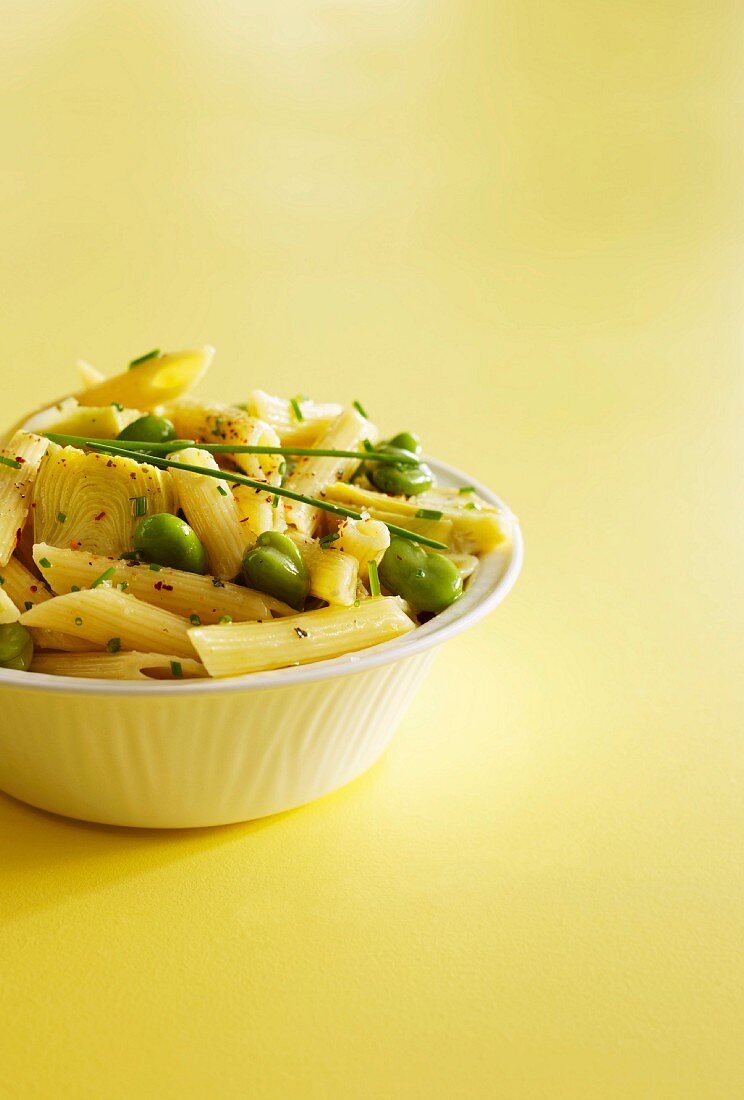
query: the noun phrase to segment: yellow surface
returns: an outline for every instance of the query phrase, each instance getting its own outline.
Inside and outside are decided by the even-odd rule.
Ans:
[[[505,606],[443,653],[382,763],[348,789],[298,813],[224,830],[162,835],[80,826],[0,798],[0,1094],[24,1098],[461,1097],[726,1100],[744,1094],[742,986],[742,505],[743,54],[740,10],[731,2],[362,0],[186,3],[11,0],[3,5],[0,338],[5,421],[70,384],[77,355],[110,370],[153,346],[217,345],[212,388],[241,398],[252,387],[363,400],[387,428],[419,428],[431,450],[491,483],[521,514],[529,552],[522,582]]]

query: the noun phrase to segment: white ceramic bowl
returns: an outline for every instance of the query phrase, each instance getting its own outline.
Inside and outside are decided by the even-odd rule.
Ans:
[[[361,652],[309,665],[217,681],[131,683],[26,674],[0,669],[0,789],[27,803],[67,816],[109,824],[146,827],[196,827],[244,821],[296,807],[340,787],[365,771],[384,752],[432,658],[433,648],[480,619],[506,596],[518,577],[524,550],[517,523],[508,548],[486,555],[460,601],[406,637]],[[442,485],[473,485],[486,500],[505,507],[489,490],[447,465],[428,459]]]

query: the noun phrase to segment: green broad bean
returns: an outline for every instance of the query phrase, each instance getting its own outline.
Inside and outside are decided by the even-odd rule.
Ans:
[[[32,660],[34,648],[31,633],[23,626],[16,622],[14,623],[0,624],[0,667],[24,671],[28,670]]]
[[[402,597],[411,604],[416,611],[438,613],[461,597],[463,589],[462,580],[455,564],[449,559],[435,552],[429,553],[419,546],[397,536],[393,536],[379,566],[379,579],[389,591]]]
[[[422,451],[422,446],[420,437],[415,433],[405,431],[399,433],[388,441],[390,446],[410,452],[418,456]]]
[[[383,463],[375,464],[372,457],[367,471],[369,479],[377,489],[389,495],[415,496],[430,489],[433,484],[433,476],[429,467],[423,463],[415,465],[408,463]],[[399,454],[405,458],[417,457],[415,452],[388,444],[381,444],[376,450],[388,454]]]
[[[300,612],[303,608],[309,591],[309,574],[299,549],[287,536],[275,531],[267,531],[259,535],[255,547],[247,551],[243,559],[243,576],[248,586],[273,596]]]
[[[166,418],[148,414],[141,417],[131,423],[120,432],[117,440],[158,443],[168,442],[177,438],[177,434],[173,423]]]
[[[207,554],[204,547],[191,527],[184,521],[169,513],[157,513],[141,520],[134,532],[134,550],[143,558],[152,563],[202,575],[206,574],[208,570]]]

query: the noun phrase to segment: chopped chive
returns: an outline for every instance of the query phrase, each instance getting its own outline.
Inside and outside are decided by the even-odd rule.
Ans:
[[[228,625],[233,622],[232,615],[227,614],[220,617],[219,621],[219,625]]]
[[[233,407],[243,411],[248,411],[248,405],[245,403],[234,403]]]
[[[112,654],[119,652],[121,648],[121,639],[118,637],[112,637],[107,641],[106,646],[107,651]]]
[[[141,495],[136,497],[130,498],[132,505],[132,512],[135,517],[142,517],[147,513],[148,507],[148,500],[146,495]]]
[[[8,466],[12,468],[20,469],[22,464],[13,459],[0,455],[0,464]]]
[[[319,539],[319,545],[325,548],[330,546],[334,542],[340,539],[340,536],[338,532],[332,532]]]
[[[212,577],[212,582],[213,586],[217,588],[224,588],[225,584],[222,580],[216,577]]]
[[[190,623],[195,626],[201,625],[201,620],[199,615],[195,613],[192,613],[189,618]]]
[[[122,552],[119,556],[119,560],[124,560],[132,564],[141,563],[141,556],[139,551],[133,551]]]
[[[156,357],[160,356],[160,349],[157,348],[141,356],[130,361],[129,365],[129,369],[131,369],[138,366],[144,362]]]
[[[375,448],[369,439],[365,439],[362,441],[363,449],[368,453],[375,453]]]
[[[51,563],[48,558],[44,557],[39,560],[39,564],[41,568],[47,569],[51,568]]]
[[[377,564],[375,560],[370,560],[368,563],[368,570],[370,594],[374,597],[380,596],[381,592],[378,570]]]
[[[57,521],[61,524],[65,524],[67,517],[66,513],[60,512],[57,515]]]
[[[83,620],[80,616],[76,617],[74,621],[75,625],[79,626],[83,624]]]
[[[222,485],[218,485],[217,488],[218,493],[223,496],[227,496],[228,495],[228,491]]]
[[[415,514],[415,518],[433,520],[441,520],[443,517],[443,513],[437,510],[421,508]]]
[[[479,504],[475,502],[469,502],[463,507],[467,510],[481,510]]]
[[[368,415],[364,408],[358,400],[354,400],[352,404],[355,409],[360,413],[360,415],[366,419],[369,419]]]
[[[182,666],[180,662],[172,660],[170,663],[170,667],[172,675],[176,678],[183,678],[183,671]]]
[[[278,467],[278,472],[280,476],[283,476],[287,468],[287,464],[285,460],[282,460]]]
[[[458,489],[458,494],[464,494],[476,491],[474,486],[463,486]]]
[[[108,580],[115,574],[115,567],[112,566],[108,568],[93,581],[91,585],[91,589],[95,589]]]
[[[272,503],[272,508],[276,508],[278,507],[279,499],[278,495],[274,494],[272,497],[271,505]]]
[[[148,568],[152,571],[156,572],[161,571],[162,567],[162,566],[156,563],[150,563]]]
[[[297,397],[290,398],[290,404],[295,418],[298,422],[302,422],[305,419],[301,409],[299,401]]]
[[[127,590],[130,584],[126,581],[121,581],[117,586],[118,589],[123,592]]]
[[[0,576],[0,586],[4,585],[5,583],[5,577],[1,575]]]
[[[354,607],[359,607],[361,602],[361,601],[358,597],[354,602]]]
[[[124,405],[118,402],[112,402],[111,405],[113,408],[120,412],[124,410]]]
[[[72,585],[71,588],[71,592],[79,592],[81,591],[80,587],[76,585]]]
[[[27,611],[31,610],[34,605],[32,601],[24,601],[24,607],[26,611]]]

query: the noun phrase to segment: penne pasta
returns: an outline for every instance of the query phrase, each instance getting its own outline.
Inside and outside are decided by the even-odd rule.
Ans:
[[[368,519],[358,521],[351,519],[343,519],[338,528],[339,539],[333,543],[333,547],[347,555],[353,556],[359,562],[359,579],[366,584],[368,579],[369,561],[379,563],[390,543],[390,534],[385,524],[378,520]]]
[[[150,410],[175,400],[188,392],[203,378],[210,366],[214,356],[214,348],[207,345],[201,348],[149,357],[138,363],[134,362],[128,369],[114,376],[92,385],[75,395],[81,405],[107,405],[115,402],[125,406],[143,410]]]
[[[246,528],[246,545],[253,546],[258,536],[265,531],[270,530],[282,531],[286,529],[284,506],[283,500],[263,490],[259,491],[244,485],[234,484],[232,490],[240,524]]]
[[[20,611],[27,610],[36,604],[52,598],[50,593],[42,582],[14,556],[0,569],[0,587],[4,590]]]
[[[20,612],[17,606],[1,586],[0,588],[0,624],[4,624],[17,622],[20,617]]]
[[[23,423],[23,430],[38,433],[53,433],[98,438],[114,439],[129,424],[141,416],[137,409],[127,409],[120,405],[88,406],[79,404],[73,396],[55,405],[36,413]]]
[[[86,389],[105,381],[105,374],[89,362],[83,359],[78,359],[76,363],[77,370],[84,387]]]
[[[194,619],[205,624],[216,623],[227,615],[235,621],[257,620],[293,614],[292,609],[272,596],[234,584],[218,581],[214,578],[167,567],[152,567],[147,564],[90,554],[86,552],[57,548],[47,544],[37,544],[34,548],[34,559],[55,594],[60,595],[79,589],[88,588],[106,572],[109,583],[147,603],[188,619]]]
[[[358,464],[357,460],[329,457],[314,456],[299,458],[294,470],[286,482],[286,487],[297,493],[312,497],[323,495],[328,486],[351,474]],[[374,443],[378,437],[377,429],[373,424],[354,409],[347,409],[331,424],[317,441],[317,446],[324,449],[359,450],[365,440]],[[288,524],[295,526],[301,533],[314,535],[320,520],[320,511],[311,505],[288,500],[285,505],[285,512]]]
[[[100,678],[117,680],[184,679],[202,678],[208,675],[202,664],[192,659],[157,653],[121,652],[116,654],[102,653],[47,653],[35,655],[30,667],[31,672],[82,678]]]
[[[193,649],[188,637],[188,624],[186,620],[163,609],[154,607],[132,596],[102,585],[95,589],[58,596],[25,612],[19,621],[27,627],[41,627],[59,631],[111,648],[170,654],[180,657],[194,657]]]
[[[280,444],[279,437],[271,426],[234,406],[202,403],[195,399],[187,398],[164,410],[173,423],[180,436],[201,442],[272,447]],[[248,476],[271,485],[279,484],[284,461],[280,455],[257,455],[236,453],[223,456],[233,460],[236,466]]]
[[[34,643],[35,651],[41,650],[48,651],[77,653],[104,652],[106,647],[91,641],[55,630],[32,626],[29,630]]]
[[[240,572],[243,555],[251,543],[251,532],[247,525],[241,524],[238,509],[229,484],[225,481],[178,469],[179,462],[199,465],[216,471],[220,468],[210,453],[196,448],[187,448],[168,456],[173,463],[171,474],[178,496],[179,505],[206,550],[211,574],[221,579],[231,580]]]
[[[298,418],[296,409],[290,400],[271,395],[257,388],[250,394],[247,403],[247,412],[268,424],[275,430],[283,445],[311,446],[343,412],[343,406],[335,403],[317,403],[305,398],[295,399],[302,419]]]
[[[7,446],[0,451],[1,455],[18,466],[0,464],[0,568],[7,564],[19,543],[30,508],[33,488],[38,472],[41,460],[49,446],[49,441],[34,434],[18,431],[13,436]]]
[[[359,607],[343,608],[328,608],[306,612],[270,623],[192,628],[188,633],[196,651],[210,675],[216,677],[229,676],[274,669],[321,660],[364,649],[401,636],[414,629],[414,624],[405,613],[396,597],[380,597],[362,602]]]

